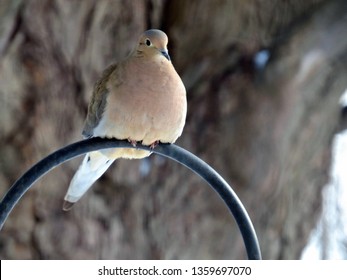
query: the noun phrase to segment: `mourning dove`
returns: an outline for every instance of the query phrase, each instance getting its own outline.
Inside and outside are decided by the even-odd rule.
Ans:
[[[184,127],[187,109],[186,91],[182,81],[172,65],[167,49],[168,37],[163,31],[152,29],[144,32],[140,37],[134,50],[125,60],[111,65],[105,69],[100,79],[96,82],[82,134],[85,138],[94,137],[114,138],[120,140],[127,139],[134,145],[138,142],[153,147],[158,143],[174,143],[181,134]],[[119,149],[110,149],[93,152],[86,154],[78,170],[72,179],[65,197],[63,209],[68,211],[117,158],[139,159],[149,156],[151,152],[139,149],[121,148]]]

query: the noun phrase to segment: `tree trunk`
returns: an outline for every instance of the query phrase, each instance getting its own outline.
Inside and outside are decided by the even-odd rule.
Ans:
[[[163,1],[158,0],[126,1],[2,0],[0,11],[0,184],[1,195],[28,168],[43,157],[63,146],[79,140],[93,85],[103,69],[111,62],[124,58],[133,47],[139,34],[149,28],[162,28],[169,36],[169,50],[174,64],[185,83],[188,94],[188,115],[185,130],[177,144],[196,154],[217,170],[234,188],[250,214],[259,238],[263,257],[267,259],[297,259],[318,216],[321,203],[321,189],[327,180],[331,140],[339,120],[338,99],[346,87],[347,57],[346,16],[347,4],[345,0],[326,1],[322,0],[252,1],[221,0]],[[11,214],[0,234],[0,258],[6,259],[222,259],[246,257],[241,235],[229,212],[218,196],[199,178],[178,164],[156,156],[143,160],[119,160],[67,214],[61,210],[63,196],[80,159],[65,164],[46,175],[24,196]],[[254,56],[261,50],[266,50],[271,57],[265,67],[254,65]]]

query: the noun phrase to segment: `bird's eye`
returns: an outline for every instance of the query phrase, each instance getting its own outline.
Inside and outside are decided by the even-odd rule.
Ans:
[[[152,45],[151,41],[147,38],[145,41],[145,43],[147,46],[151,46]]]

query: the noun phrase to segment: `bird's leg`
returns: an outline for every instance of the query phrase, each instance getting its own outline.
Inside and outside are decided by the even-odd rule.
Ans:
[[[133,147],[136,147],[137,143],[137,141],[135,140],[133,140],[129,138],[127,139],[129,143],[130,142]]]
[[[150,149],[154,149],[159,143],[161,141],[157,140],[155,141],[151,144],[150,145]]]

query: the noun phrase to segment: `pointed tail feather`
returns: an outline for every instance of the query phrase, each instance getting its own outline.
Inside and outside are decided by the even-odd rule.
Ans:
[[[84,158],[81,165],[72,179],[67,192],[65,196],[64,200],[63,210],[67,211],[70,210],[74,203],[78,201],[83,195],[92,185],[96,180],[100,178],[114,161],[116,159],[110,159],[104,155],[99,152],[93,152],[87,154]]]

